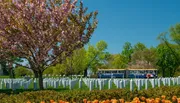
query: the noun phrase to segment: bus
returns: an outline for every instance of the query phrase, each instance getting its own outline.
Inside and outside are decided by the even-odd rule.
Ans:
[[[126,72],[127,77],[130,78],[157,78],[157,73],[158,75],[157,69],[127,69]]]
[[[158,71],[156,70],[158,69],[98,69],[97,74],[98,78],[157,78]]]
[[[124,69],[98,69],[97,74],[99,79],[100,78],[124,78],[126,73],[126,70]]]

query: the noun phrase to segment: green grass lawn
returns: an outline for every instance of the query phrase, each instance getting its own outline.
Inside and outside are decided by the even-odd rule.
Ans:
[[[0,79],[7,78],[9,78],[9,76],[0,76]]]

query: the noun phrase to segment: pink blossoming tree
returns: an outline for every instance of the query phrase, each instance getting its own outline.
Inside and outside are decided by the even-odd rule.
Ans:
[[[32,69],[32,70],[37,77],[38,74],[39,81],[39,85],[40,89],[43,89],[43,80],[42,76],[43,72],[47,67],[52,66],[59,62],[63,61],[67,56],[71,55],[74,50],[83,47],[89,40],[94,31],[97,26],[97,20],[96,18],[97,12],[86,13],[87,9],[88,8],[84,8],[82,2],[77,7],[77,0],[62,0],[64,1],[58,0],[0,0],[0,58],[6,60],[12,61],[11,58],[15,57],[27,60],[29,64],[25,67]],[[22,65],[21,63],[15,62],[18,65]]]

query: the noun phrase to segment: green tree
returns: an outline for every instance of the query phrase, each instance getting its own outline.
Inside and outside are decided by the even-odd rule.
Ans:
[[[84,48],[80,48],[82,49],[75,50],[71,56],[69,56],[62,64],[64,68],[65,66],[64,70],[65,68],[64,72],[66,75],[79,74],[83,74],[84,69],[86,64],[86,56],[85,58],[86,54],[86,50]]]
[[[111,57],[113,57],[112,64],[112,68],[118,69],[122,69],[126,68],[127,64],[126,65],[125,57],[120,54],[116,54]]]
[[[17,77],[19,77],[27,75],[32,75],[34,73],[32,71],[26,68],[22,67],[18,66],[20,67],[18,67],[14,69],[15,75]]]
[[[45,69],[45,73],[62,74],[68,75],[77,74],[83,74],[84,71],[84,75],[87,76],[87,70],[88,68],[95,72],[97,71],[97,68],[104,68],[107,64],[107,59],[108,59],[110,55],[107,51],[106,53],[105,51],[107,47],[107,43],[104,41],[100,41],[94,46],[89,44],[87,50],[84,49],[86,48],[82,48],[74,51],[73,54],[66,58],[62,63],[58,63],[56,66],[50,67],[46,70]]]
[[[134,52],[137,51],[142,51],[148,48],[143,44],[144,43],[138,42],[139,43],[135,44],[133,48]]]
[[[67,70],[65,63],[64,65],[65,60],[63,63],[59,63],[49,69],[52,69],[52,74],[61,75],[67,75],[66,72],[66,68]]]
[[[157,60],[156,56],[157,56],[156,52],[156,48],[152,47],[148,48],[150,49],[145,49],[143,53],[144,61],[148,62],[146,63],[149,64],[150,67],[154,68]]]
[[[180,24],[179,24],[175,25],[175,26],[170,28],[170,36],[172,40],[173,41],[180,46]]]
[[[102,61],[98,64],[98,68],[105,68],[103,69],[111,68],[112,67],[110,63],[111,55],[109,52],[104,52],[103,54],[99,56],[100,59],[98,60]]]
[[[88,68],[92,70],[94,72],[96,71],[98,66],[102,64],[104,59],[108,56],[106,55],[110,55],[106,52],[104,51],[106,50],[108,45],[107,44],[105,41],[99,41],[96,45],[96,47],[92,46],[93,45],[88,45],[88,48],[86,54],[86,65],[84,70],[84,74],[85,78],[87,76],[87,72]]]
[[[53,74],[56,66],[50,66],[52,67],[48,67],[43,73],[44,74]],[[58,69],[59,69],[59,68],[58,67]]]
[[[144,44],[140,43],[137,43],[134,47],[134,51],[132,55],[132,60],[130,64],[129,62],[129,68],[145,68],[143,69],[151,68],[155,68],[156,58],[156,48],[152,47],[151,48],[147,48]]]
[[[171,77],[174,76],[174,75],[176,71],[179,66],[178,62],[175,58],[175,57],[172,53],[170,49],[165,45],[164,44],[157,47],[159,48],[157,50],[158,54],[158,58],[157,65],[162,73],[163,78],[164,77],[167,76]]]
[[[158,38],[161,42],[163,44],[167,47],[168,50],[169,48],[169,52],[173,55],[175,60],[176,60],[177,63],[178,61],[178,67],[180,64],[180,24],[176,24],[176,25],[170,28],[169,32],[161,33],[158,37]],[[174,65],[175,67],[177,66],[175,65]],[[177,70],[179,69],[177,68],[176,68]]]
[[[144,55],[144,51],[147,51],[148,48],[142,43],[138,42],[139,43],[135,44],[133,48],[134,52],[132,54],[132,62],[141,61],[145,58],[143,57]]]
[[[59,63],[54,66],[50,67],[46,70],[45,69],[44,74],[58,74],[65,75],[69,76],[67,75],[78,74],[83,74],[84,68],[85,68],[86,60],[86,50],[83,48],[79,48],[81,49],[78,49],[74,51],[73,51],[72,55],[71,55],[64,60],[63,62]]]
[[[126,42],[123,47],[122,54],[121,52],[122,56],[124,56],[126,60],[126,62],[127,64],[132,61],[131,60],[131,59],[133,51],[133,47],[132,47],[130,42]]]

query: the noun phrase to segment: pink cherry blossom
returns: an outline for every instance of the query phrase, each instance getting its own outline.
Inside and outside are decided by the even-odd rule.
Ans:
[[[67,56],[71,55],[72,51],[81,47],[88,42],[96,27],[97,23],[96,17],[97,13],[95,12],[91,13],[91,15],[85,13],[83,8],[76,6],[77,0],[64,0],[63,4],[57,5],[55,4],[54,0],[49,0],[52,2],[47,6],[47,0],[25,0],[26,2],[24,4],[23,0],[13,0],[11,3],[6,0],[0,1],[0,58],[12,62],[11,57],[13,56],[26,59],[29,63],[30,67],[36,74],[37,71],[41,78],[42,77],[42,73],[46,68],[64,60]],[[40,86],[42,89],[42,80],[40,80]]]

